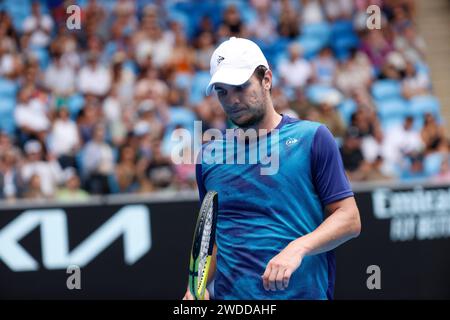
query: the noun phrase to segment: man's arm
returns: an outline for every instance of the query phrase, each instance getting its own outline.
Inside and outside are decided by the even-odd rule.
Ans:
[[[361,230],[361,225],[359,212],[354,197],[350,197],[328,204],[326,207],[327,218],[312,232],[293,241],[284,249],[280,253],[270,260],[262,277],[264,286],[266,290],[283,290],[287,288],[292,274],[300,265],[305,256],[318,254],[329,251],[349,240],[358,236]]]

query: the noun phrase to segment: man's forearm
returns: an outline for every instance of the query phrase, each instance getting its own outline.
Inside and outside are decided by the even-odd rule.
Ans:
[[[360,224],[359,213],[349,212],[344,209],[337,209],[314,231],[291,242],[289,246],[293,246],[294,250],[299,253],[303,257],[318,254],[329,251],[337,247],[343,243],[359,235],[361,226]]]

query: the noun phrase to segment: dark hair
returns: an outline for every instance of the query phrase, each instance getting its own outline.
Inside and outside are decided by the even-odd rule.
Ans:
[[[268,68],[263,65],[259,65],[255,70],[254,73],[257,78],[261,83],[264,78],[265,74],[268,69]],[[271,93],[272,88],[271,86],[270,91]]]

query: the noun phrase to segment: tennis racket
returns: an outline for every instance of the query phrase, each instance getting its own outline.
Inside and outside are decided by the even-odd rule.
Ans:
[[[202,300],[204,299],[208,276],[209,268],[211,261],[215,239],[215,233],[218,209],[218,193],[214,191],[209,191],[205,196],[200,209],[194,234],[191,252],[189,268],[189,289],[195,300]]]

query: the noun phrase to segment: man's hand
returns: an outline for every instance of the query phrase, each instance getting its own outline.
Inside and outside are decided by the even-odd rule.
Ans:
[[[189,288],[188,288],[182,300],[195,300],[194,297],[190,291]],[[204,300],[210,300],[210,298],[209,293],[207,289],[205,289],[205,295]]]
[[[278,254],[270,260],[262,277],[265,290],[269,290],[273,291],[286,289],[288,287],[290,278],[292,274],[299,267],[301,263],[303,258],[303,254],[299,252],[299,251],[292,242]]]

